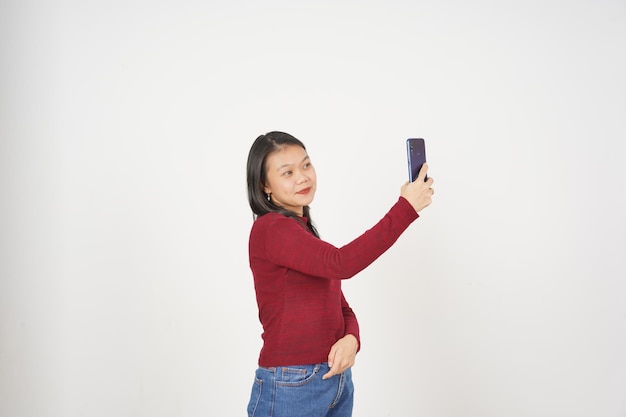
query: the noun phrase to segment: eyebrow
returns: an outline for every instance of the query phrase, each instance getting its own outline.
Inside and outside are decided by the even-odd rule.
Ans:
[[[289,163],[281,165],[277,169],[277,171],[283,169],[283,168],[293,166],[294,164]],[[307,154],[300,163],[307,161],[306,160],[310,159],[310,158]]]

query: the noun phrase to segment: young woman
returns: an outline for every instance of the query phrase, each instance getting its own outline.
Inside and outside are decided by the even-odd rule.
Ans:
[[[263,328],[263,343],[248,408],[248,417],[348,417],[352,415],[353,391],[351,372],[360,343],[358,322],[341,289],[341,280],[350,278],[365,268],[386,251],[418,216],[418,212],[431,204],[433,178],[424,181],[428,168],[425,164],[416,181],[402,185],[399,199],[377,224],[347,245],[337,248],[321,239],[311,220],[309,207],[316,192],[316,173],[303,143],[287,133],[271,132],[257,137],[250,150],[247,163],[248,200],[255,217],[249,240],[249,260],[254,279],[259,315]]]

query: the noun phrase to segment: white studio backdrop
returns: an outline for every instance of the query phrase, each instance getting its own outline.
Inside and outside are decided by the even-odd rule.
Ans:
[[[407,175],[404,139],[424,136],[436,192],[433,204],[384,256],[343,287],[361,322],[363,346],[355,367],[355,416],[506,417],[623,417],[626,413],[626,170],[623,159],[626,124],[626,5],[623,1],[342,1],[300,2],[8,0],[0,3],[0,416],[13,417],[244,416],[261,341],[246,243],[252,220],[245,191],[245,162],[250,143],[261,133],[283,129],[304,141],[318,171],[319,190],[311,212],[323,238],[340,247],[374,224],[392,206]]]

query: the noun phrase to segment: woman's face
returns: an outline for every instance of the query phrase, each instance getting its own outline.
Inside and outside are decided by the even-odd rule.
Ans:
[[[316,191],[316,173],[305,150],[297,145],[287,145],[279,150],[269,154],[266,160],[266,173],[267,181],[264,188],[265,193],[270,194],[271,201],[275,204],[302,216],[304,207],[312,202]]]

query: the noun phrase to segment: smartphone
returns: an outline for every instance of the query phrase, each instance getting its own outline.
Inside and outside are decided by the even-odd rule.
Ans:
[[[407,148],[407,159],[409,171],[409,179],[412,183],[416,179],[423,164],[426,163],[425,143],[423,138],[410,138],[406,140]],[[423,179],[426,181],[427,177]]]

